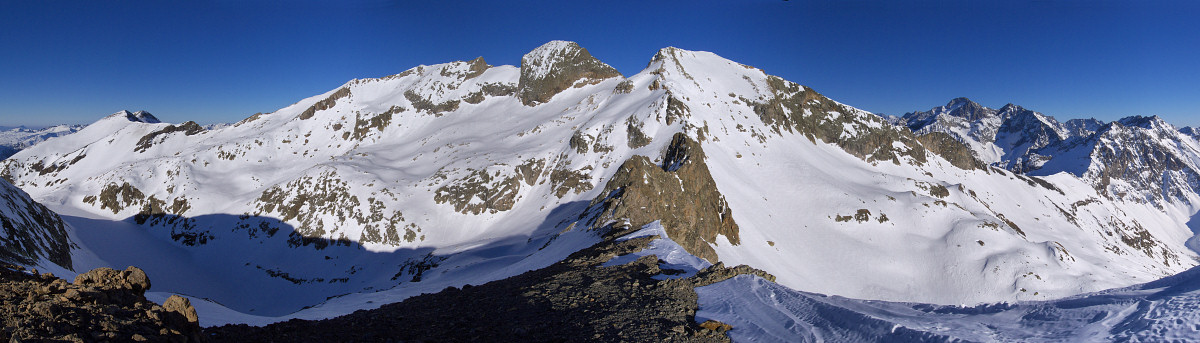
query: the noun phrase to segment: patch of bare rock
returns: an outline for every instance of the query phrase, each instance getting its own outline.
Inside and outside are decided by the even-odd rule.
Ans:
[[[38,273],[36,269],[27,272],[22,266],[0,265],[0,341],[9,342],[197,342],[202,340],[196,312],[185,297],[171,296],[162,306],[148,301],[143,294],[152,286],[149,279],[141,269],[130,267],[122,271],[105,268],[99,268],[79,275],[70,283],[49,273]]]

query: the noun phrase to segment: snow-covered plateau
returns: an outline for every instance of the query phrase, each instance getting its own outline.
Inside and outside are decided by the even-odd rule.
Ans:
[[[626,78],[573,42],[554,41],[522,57],[522,66],[489,66],[483,59],[419,66],[389,77],[354,80],[276,111],[220,126],[163,123],[147,112],[117,112],[75,132],[28,147],[0,163],[0,176],[62,217],[71,262],[64,266],[45,254],[29,264],[65,277],[97,267],[139,266],[155,280],[148,298],[160,303],[173,293],[188,296],[205,326],[239,323],[262,325],[288,320],[330,318],[440,290],[502,279],[548,266],[596,243],[613,223],[643,227],[663,237],[650,250],[666,262],[692,272],[712,263],[752,266],[776,276],[776,283],[748,275],[700,288],[698,318],[731,323],[736,341],[1039,340],[1198,338],[1194,269],[1198,264],[1192,218],[1200,209],[1200,145],[1190,128],[1178,129],[1156,117],[1132,117],[1109,123],[1083,119],[1064,122],[1011,104],[995,111],[961,98],[929,111],[886,118],[834,101],[809,88],[708,52],[666,48],[657,52],[644,70]]]

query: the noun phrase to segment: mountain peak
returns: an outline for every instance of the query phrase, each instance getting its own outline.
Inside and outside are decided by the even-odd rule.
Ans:
[[[566,89],[577,85],[577,81],[584,80],[590,83],[595,83],[605,79],[622,76],[616,69],[596,59],[585,49],[574,42],[555,40],[542,45],[523,56],[521,61],[518,97],[525,105],[532,106],[549,101],[553,96]]]
[[[677,59],[680,52],[686,52],[687,50],[680,49],[675,47],[666,47],[659,50],[651,59],[650,63],[661,61],[668,59]]]
[[[1011,112],[1009,113],[1018,112],[1025,111],[1025,110],[1022,106],[1016,105],[1012,103],[1009,103],[1005,105],[999,110],[1002,112]]]
[[[1147,116],[1136,115],[1119,119],[1117,122],[1124,126],[1131,127],[1139,127],[1148,129],[1152,129],[1165,127],[1169,127],[1170,125],[1161,119],[1159,116],[1155,115]]]
[[[123,118],[127,120],[132,122],[155,123],[160,123],[161,121],[150,113],[146,111],[131,112],[127,110],[122,110],[108,116],[108,118]]]
[[[963,118],[973,121],[994,114],[994,110],[989,109],[965,97],[959,97],[953,99],[940,109],[942,110],[934,109],[935,112],[944,112],[951,116]]]
[[[972,101],[968,98],[964,97],[958,97],[951,100],[947,103],[946,107],[951,108],[973,104],[977,104]]]

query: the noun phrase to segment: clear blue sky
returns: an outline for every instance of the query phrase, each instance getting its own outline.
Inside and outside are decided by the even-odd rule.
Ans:
[[[483,56],[491,65],[518,64],[522,54],[551,39],[574,40],[628,76],[638,72],[658,49],[667,46],[709,51],[809,86],[834,99],[873,112],[900,114],[944,104],[951,98],[965,96],[992,108],[1014,103],[1060,118],[1095,117],[1106,121],[1129,115],[1160,115],[1179,126],[1200,124],[1200,1],[804,1],[562,1],[544,2],[418,1],[20,1],[0,0],[0,125],[86,123],[122,109],[151,111],[165,121],[233,122],[257,112],[269,112],[336,87],[349,79],[391,75],[420,64],[432,64]]]

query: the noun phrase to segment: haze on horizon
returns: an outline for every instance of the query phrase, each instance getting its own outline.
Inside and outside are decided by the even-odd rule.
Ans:
[[[328,91],[351,79],[387,76],[413,67],[483,57],[492,65],[518,65],[522,53],[554,39],[573,40],[627,76],[638,73],[657,50],[668,46],[709,51],[810,87],[838,101],[872,112],[897,115],[941,105],[956,97],[966,97],[994,109],[1011,102],[1061,119],[1092,117],[1108,121],[1131,115],[1158,115],[1178,126],[1200,124],[1200,70],[1199,3],[1182,1],[984,1],[964,3],[939,1],[882,2],[868,1],[753,1],[734,4],[722,1],[640,3],[627,1],[596,3],[525,2],[514,4],[477,1],[414,4],[380,0],[358,0],[336,4],[313,1],[120,2],[5,2],[0,5],[0,28],[6,53],[0,54],[0,126],[86,124],[119,110],[147,110],[167,122],[197,121],[202,124],[237,121],[256,112],[271,112],[299,100]]]

